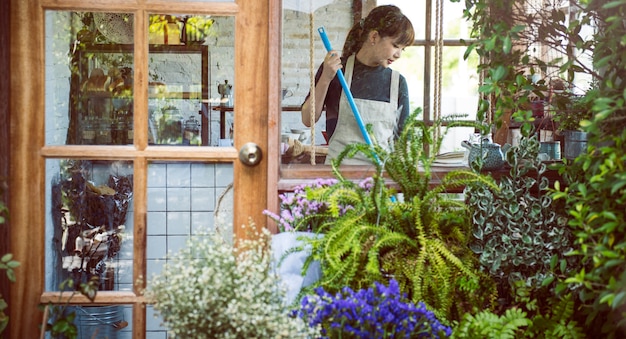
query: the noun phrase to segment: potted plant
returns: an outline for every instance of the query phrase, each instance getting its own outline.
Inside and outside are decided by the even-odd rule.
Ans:
[[[435,338],[448,337],[452,334],[451,328],[440,323],[433,313],[422,303],[415,304],[409,301],[400,291],[397,281],[391,279],[388,286],[378,282],[372,287],[355,291],[348,287],[333,295],[327,292],[322,287],[315,289],[315,294],[304,297],[300,308],[294,311],[295,315],[307,321],[310,326],[322,326],[322,338],[361,338],[365,339],[374,338]]]
[[[593,99],[596,95],[597,89],[591,87],[584,96],[560,95],[554,100],[555,106],[555,113],[552,120],[556,123],[557,128],[557,132],[563,136],[563,150],[562,154],[565,159],[572,160],[582,153],[586,151],[588,135],[582,128],[581,123],[592,119],[592,111]]]
[[[59,240],[58,250],[62,258],[61,262],[66,275],[61,281],[68,277],[73,279],[77,283],[90,281],[92,276],[97,276],[99,280],[99,290],[112,290],[114,286],[114,270],[109,264],[119,253],[124,234],[127,212],[133,197],[132,182],[132,175],[127,176],[119,175],[109,175],[107,182],[101,184],[95,181],[92,164],[88,162],[70,160],[62,164],[61,178],[53,185],[52,196],[53,212],[55,216],[55,238]]]
[[[328,208],[317,216],[325,221],[321,226],[324,237],[310,242],[313,259],[321,262],[322,278],[315,286],[320,286],[330,293],[340,291],[345,287],[356,289],[368,288],[376,282],[387,282],[393,278],[413,302],[424,302],[440,319],[450,319],[472,306],[488,304],[492,290],[478,286],[490,286],[489,278],[477,270],[475,258],[467,246],[471,234],[468,210],[462,201],[452,199],[444,193],[451,188],[475,182],[496,188],[492,178],[465,169],[453,170],[441,179],[441,185],[430,188],[431,170],[443,137],[435,138],[436,130],[443,127],[443,121],[437,121],[433,127],[416,118],[420,110],[416,110],[407,120],[407,124],[390,151],[376,145],[357,144],[349,145],[333,162],[332,167],[338,183],[308,190],[307,199],[328,202]],[[371,158],[376,171],[366,186],[342,176],[339,165],[343,159],[360,152]],[[452,117],[447,120],[447,128],[466,125]],[[425,144],[430,145],[430,154],[425,151]],[[400,187],[401,195],[392,187]]]
[[[490,274],[497,283],[501,307],[509,308],[514,304],[518,282],[526,287],[531,295],[536,296],[550,294],[555,285],[554,281],[574,265],[566,255],[573,246],[573,237],[570,231],[565,225],[565,212],[552,200],[549,180],[546,175],[547,165],[538,158],[540,145],[536,135],[522,137],[518,146],[512,146],[508,151],[505,158],[510,169],[508,175],[500,177],[497,190],[485,186],[472,184],[465,188],[466,203],[472,212],[473,238],[468,246],[478,255],[481,268]],[[563,262],[559,272],[551,268],[558,260]]]
[[[587,95],[591,103],[592,118],[581,125],[581,129],[588,133],[587,151],[568,164],[561,166],[559,170],[564,179],[564,185],[556,187],[554,198],[564,204],[568,214],[568,225],[572,230],[575,237],[575,244],[571,255],[579,261],[563,284],[568,287],[579,286],[578,300],[581,304],[578,314],[589,330],[590,337],[621,338],[626,337],[625,312],[626,302],[624,298],[626,282],[626,247],[624,221],[626,217],[624,206],[626,199],[626,181],[624,177],[624,164],[626,160],[626,105],[624,101],[626,61],[623,57],[626,47],[622,41],[626,33],[622,13],[626,12],[626,0],[608,1],[590,0],[583,9],[599,16],[594,37],[593,66],[601,75],[595,90]]]
[[[153,305],[156,312],[161,317],[171,333],[177,337],[192,338],[312,338],[319,334],[319,328],[309,326],[300,319],[289,316],[289,308],[284,299],[284,291],[280,286],[278,278],[271,268],[271,256],[269,252],[270,233],[266,229],[258,230],[252,220],[249,226],[245,226],[250,235],[245,239],[236,239],[235,246],[223,239],[219,234],[212,232],[190,238],[187,246],[180,251],[169,256],[162,272],[150,279],[145,292],[146,299]]]
[[[503,145],[508,137],[510,121],[518,123],[525,134],[530,130],[538,117],[532,112],[532,100],[540,101],[550,101],[554,79],[563,79],[567,83],[572,84],[577,76],[581,74],[596,80],[602,76],[588,63],[589,52],[593,50],[593,39],[581,34],[581,29],[594,21],[594,14],[584,10],[578,2],[568,4],[572,9],[565,14],[562,1],[552,0],[535,3],[513,0],[470,0],[465,2],[464,18],[468,20],[472,26],[472,40],[465,53],[466,58],[472,53],[477,53],[480,58],[478,70],[484,78],[479,90],[481,94],[478,110],[478,119],[493,124],[496,129],[494,140]]]
[[[337,179],[318,179],[311,183],[298,186],[290,193],[284,193],[279,196],[280,201],[280,215],[268,210],[262,212],[275,221],[279,229],[279,233],[272,235],[271,244],[275,268],[281,281],[287,288],[286,300],[290,304],[298,300],[312,284],[321,278],[320,262],[310,258],[310,248],[303,239],[315,240],[323,236],[322,225],[333,218],[325,214],[329,207],[327,202],[308,198],[308,192],[313,189],[327,187],[336,184]],[[366,179],[362,185],[366,184]]]

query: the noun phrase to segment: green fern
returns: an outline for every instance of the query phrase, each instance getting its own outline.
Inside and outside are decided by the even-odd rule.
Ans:
[[[311,240],[312,257],[322,262],[322,278],[317,284],[332,293],[347,286],[357,289],[368,287],[377,281],[382,282],[393,277],[398,282],[403,293],[416,302],[422,301],[441,319],[452,319],[474,307],[490,306],[495,294],[495,289],[483,291],[478,288],[486,277],[477,270],[477,262],[467,245],[471,235],[470,212],[462,202],[452,200],[444,194],[451,189],[474,183],[498,190],[492,178],[467,170],[452,171],[442,178],[439,186],[431,187],[431,167],[441,144],[441,138],[435,140],[435,131],[444,124],[439,120],[435,126],[427,126],[417,117],[418,111],[407,119],[404,130],[389,150],[376,145],[351,144],[332,162],[333,172],[338,181],[335,185],[311,189],[307,193],[308,199],[327,202],[329,207],[320,219],[332,220],[321,226],[325,236],[319,240]],[[360,152],[371,159],[375,170],[370,189],[364,189],[354,182],[343,177],[339,169],[341,161]],[[402,196],[389,186],[389,178],[401,188]],[[462,282],[481,281],[473,286]],[[460,122],[446,121],[452,127]],[[425,144],[429,146],[431,153],[426,152]]]
[[[465,314],[461,321],[453,330],[452,338],[477,339],[513,339],[523,337],[524,329],[532,323],[523,310],[516,309],[508,309],[501,317],[489,311],[483,311],[475,315],[469,313]]]

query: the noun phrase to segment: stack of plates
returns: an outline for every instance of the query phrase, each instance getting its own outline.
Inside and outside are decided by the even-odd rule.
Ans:
[[[466,151],[456,151],[444,153],[437,155],[433,165],[437,166],[458,167],[467,166],[467,162],[464,156]]]

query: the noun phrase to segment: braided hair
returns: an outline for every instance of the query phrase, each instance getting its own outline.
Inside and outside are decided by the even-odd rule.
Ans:
[[[355,53],[360,49],[367,38],[370,31],[377,31],[381,38],[388,37],[395,37],[398,44],[408,46],[413,44],[415,35],[413,27],[410,21],[401,11],[397,6],[391,5],[384,5],[373,8],[366,18],[362,19],[352,27],[348,34],[343,48],[342,55],[347,57]]]

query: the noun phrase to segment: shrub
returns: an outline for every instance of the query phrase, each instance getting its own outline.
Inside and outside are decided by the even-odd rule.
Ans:
[[[309,338],[320,332],[314,328],[309,328],[301,319],[290,317],[288,308],[284,300],[284,292],[280,287],[278,278],[271,270],[271,257],[268,253],[267,243],[269,236],[268,230],[258,233],[253,223],[250,240],[239,240],[235,248],[215,233],[201,237],[192,237],[185,248],[170,257],[171,261],[166,264],[163,272],[152,279],[146,292],[146,297],[154,303],[154,309],[163,319],[165,324],[176,337],[189,338]]]

